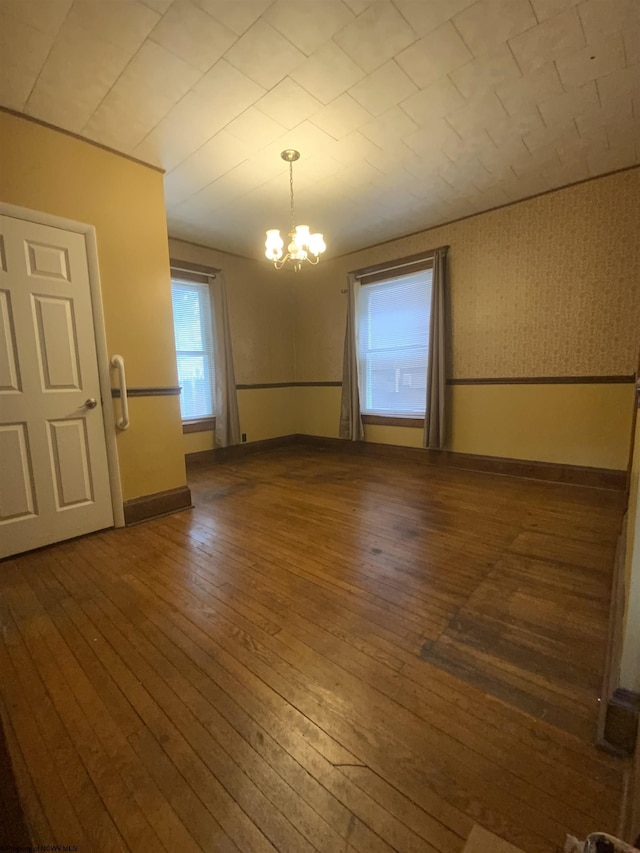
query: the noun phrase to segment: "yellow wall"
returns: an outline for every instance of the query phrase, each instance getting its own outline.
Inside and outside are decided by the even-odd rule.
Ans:
[[[241,431],[247,434],[247,441],[251,442],[286,435],[290,435],[297,432],[297,411],[295,405],[295,387],[244,389],[238,390],[238,403],[240,418]]]
[[[451,391],[452,430],[450,448],[458,452],[624,470],[628,463],[634,400],[633,384],[541,384],[536,385],[498,385],[452,386]]]
[[[298,381],[340,380],[341,376],[346,306],[343,293],[347,272],[449,244],[451,352],[449,375],[455,378],[512,378],[578,375],[632,375],[636,368],[640,336],[640,171],[636,168],[333,259],[305,272],[305,286],[296,289],[296,377]],[[630,385],[501,385],[453,386],[449,449],[471,453],[610,468],[626,468],[630,438]],[[338,432],[339,394],[331,417],[323,407],[324,389],[309,388],[306,401],[308,412],[323,409],[317,420],[306,416],[307,433],[326,434],[329,421]],[[419,430],[373,427],[366,430],[366,440],[415,445]]]
[[[177,384],[168,266],[167,237],[161,173],[64,134],[0,111],[1,166],[0,171],[0,198],[4,202],[95,225],[108,350],[125,357],[128,383],[132,386],[173,386]],[[131,399],[131,426],[127,432],[118,434],[119,457],[124,500],[185,484],[181,429],[177,398],[154,397]]]
[[[179,398],[175,395],[154,397],[133,397],[129,399],[130,427],[118,436],[118,453],[124,499],[151,494],[184,485],[186,481],[182,443]]]
[[[241,433],[246,434],[248,443],[298,433],[296,390],[300,390],[293,387],[242,389],[237,390]],[[216,446],[213,431],[196,432],[183,435],[184,454],[210,450]]]
[[[627,467],[634,400],[633,384],[608,384],[453,386],[448,391],[452,428],[448,448],[456,452],[623,470]],[[298,387],[298,433],[338,437],[341,388]],[[365,440],[377,443],[413,447],[422,447],[422,428],[365,425]]]
[[[400,428],[396,427],[380,425],[365,425],[364,429],[365,437],[365,441],[376,443],[417,448],[422,447],[422,443],[423,429],[414,427],[404,427]]]
[[[297,417],[297,432],[301,434],[329,437],[338,437],[341,391],[341,387],[308,387],[302,386],[294,389],[294,395]]]
[[[201,431],[203,432],[188,433],[183,436],[183,452],[187,454],[210,450],[215,447],[213,431]]]

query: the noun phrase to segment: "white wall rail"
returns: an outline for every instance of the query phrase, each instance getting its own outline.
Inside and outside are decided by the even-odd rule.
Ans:
[[[117,421],[117,425],[119,429],[124,430],[128,428],[130,423],[129,419],[127,390],[125,366],[123,357],[117,354],[112,356],[110,364],[118,370],[120,393],[121,416]]]

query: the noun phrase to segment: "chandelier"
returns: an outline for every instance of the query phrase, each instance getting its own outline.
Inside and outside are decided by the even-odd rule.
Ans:
[[[304,261],[314,265],[318,263],[319,255],[325,251],[326,245],[321,233],[310,233],[309,225],[294,225],[293,162],[300,158],[300,153],[292,149],[288,149],[281,152],[281,157],[284,161],[289,163],[291,229],[288,235],[290,241],[284,254],[284,242],[278,229],[271,229],[266,231],[265,252],[266,257],[273,262],[276,269],[282,269],[285,265],[297,272],[302,268]]]

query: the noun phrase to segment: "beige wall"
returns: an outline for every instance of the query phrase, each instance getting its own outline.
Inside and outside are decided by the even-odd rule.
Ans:
[[[108,351],[124,356],[130,386],[174,386],[177,382],[169,284],[167,238],[161,173],[49,128],[0,111],[1,164],[0,169],[0,195],[1,201],[93,225],[96,232]],[[133,398],[130,403],[131,425],[127,432],[118,434],[118,449],[124,500],[184,485],[185,476],[178,397]]]
[[[304,274],[306,285],[296,291],[296,378],[300,381],[339,380],[341,373],[346,308],[343,290],[347,272],[447,244],[450,248],[451,354],[449,375],[455,378],[511,378],[578,375],[632,375],[636,367],[640,333],[640,171],[636,168],[325,262]],[[631,419],[631,385],[482,385],[451,388],[450,448],[457,451],[610,468],[627,467]],[[307,416],[308,431],[325,435],[330,421],[338,428],[339,396],[333,400],[331,417],[322,404],[325,389],[308,389],[307,410],[323,410],[316,423]],[[415,445],[420,431],[377,427],[366,430],[368,440]]]
[[[170,259],[195,263],[223,270],[226,283],[236,382],[240,385],[258,385],[293,382],[295,378],[295,358],[293,278],[290,274],[275,271],[272,265],[173,239],[169,239]],[[237,391],[241,430],[250,442],[294,433],[296,424],[294,388],[250,388]],[[183,446],[186,453],[210,449],[213,445],[213,435],[209,432],[184,435]]]
[[[279,273],[268,264],[170,238],[169,251],[172,260],[181,260],[223,270],[226,284],[236,380],[240,384],[286,382],[295,380],[294,327],[294,308],[290,275]]]

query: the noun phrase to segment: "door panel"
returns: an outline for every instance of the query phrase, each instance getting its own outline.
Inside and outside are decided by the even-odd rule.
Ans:
[[[35,506],[33,480],[26,433],[26,423],[0,425],[0,468],[2,475],[0,482],[0,524],[34,516],[36,512]]]
[[[72,299],[33,295],[33,318],[35,327],[41,378],[43,391],[80,389],[78,355]]]
[[[91,465],[88,455],[85,418],[76,420],[48,421],[51,468],[55,486],[57,509],[64,509],[84,503],[90,503],[93,499],[93,490],[91,472]]]
[[[17,392],[21,391],[17,361],[17,352],[15,338],[15,332],[9,291],[0,290],[0,392]]]
[[[69,254],[66,248],[39,244],[28,241],[24,242],[27,255],[27,267],[29,275],[49,279],[61,279],[66,281],[70,280]]]
[[[0,484],[0,557],[113,525],[113,520],[85,241],[83,235],[0,215],[0,242],[4,251],[0,274],[0,461],[2,473]],[[95,409],[84,405],[91,398],[99,402]]]

